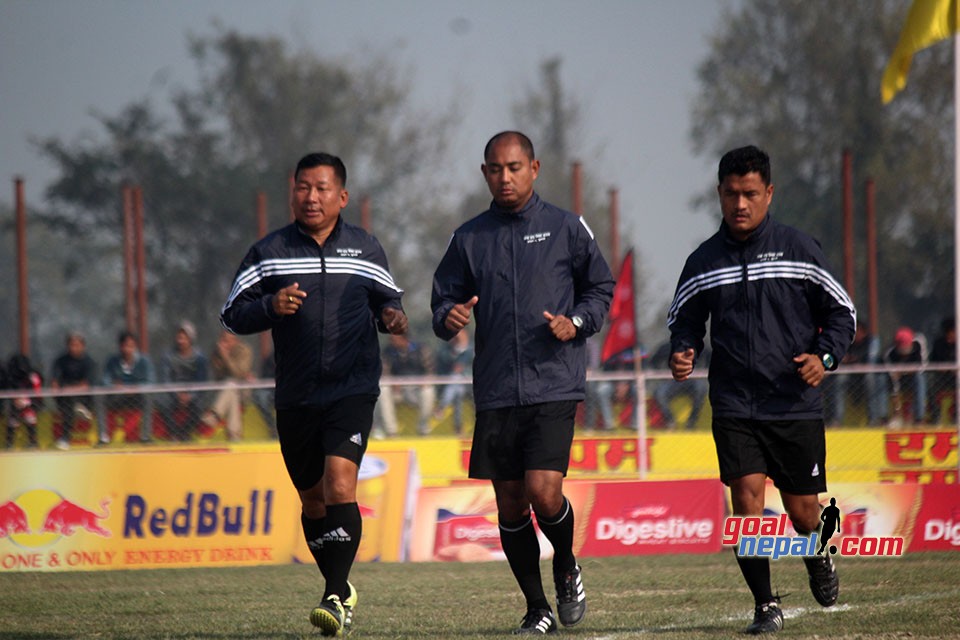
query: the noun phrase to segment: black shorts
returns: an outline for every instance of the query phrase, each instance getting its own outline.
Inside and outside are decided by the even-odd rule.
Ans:
[[[335,456],[349,459],[359,465],[366,450],[372,425],[374,408],[377,398],[372,395],[346,397],[325,406],[277,410],[277,431],[283,459],[292,482],[298,490],[306,490],[314,486],[323,476],[326,456]]]
[[[712,426],[720,467],[720,479],[729,486],[731,480],[753,473],[762,473],[771,478],[778,489],[784,492],[797,495],[810,495],[826,492],[825,453],[825,434],[823,419],[774,421],[719,417],[714,417]]]
[[[574,431],[574,419],[577,401],[559,401],[526,406],[507,407],[477,412],[469,468],[469,477],[478,479],[515,480],[522,479],[526,470],[556,470],[566,475]]]

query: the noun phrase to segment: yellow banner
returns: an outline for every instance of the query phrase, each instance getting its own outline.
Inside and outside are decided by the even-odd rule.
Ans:
[[[216,450],[180,450],[125,453],[74,452],[0,454],[0,572],[261,565],[291,562],[294,558],[305,560],[298,496],[290,481],[276,445],[260,451]],[[411,451],[368,455],[362,468],[357,498],[366,517],[360,553],[362,559],[403,560],[404,525],[414,470]]]
[[[827,466],[830,482],[957,482],[957,431],[930,428],[911,430],[891,430],[875,428],[827,429]],[[569,478],[638,479],[641,460],[647,463],[647,480],[717,478],[718,463],[712,435],[709,431],[690,433],[651,431],[643,447],[636,436],[577,436],[572,446]],[[417,451],[424,487],[448,486],[451,482],[466,479],[471,441],[457,438],[411,438],[371,442],[371,450],[409,448]]]

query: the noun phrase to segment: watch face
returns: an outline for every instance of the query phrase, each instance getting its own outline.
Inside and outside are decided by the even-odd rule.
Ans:
[[[824,354],[822,357],[822,362],[825,369],[832,370],[835,365],[835,360],[832,354]]]
[[[577,316],[572,316],[571,320],[574,326],[578,329],[582,327],[583,323],[583,321],[581,317]]]

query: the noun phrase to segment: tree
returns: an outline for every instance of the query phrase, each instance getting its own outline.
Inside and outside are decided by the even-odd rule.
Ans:
[[[41,218],[70,242],[61,259],[72,303],[90,325],[94,316],[105,318],[118,330],[122,324],[121,216],[120,191],[123,184],[141,184],[144,195],[149,300],[152,330],[168,341],[175,318],[188,317],[213,330],[236,267],[255,235],[254,196],[259,189],[267,193],[271,229],[289,222],[289,185],[295,161],[306,152],[325,149],[342,157],[348,168],[348,187],[353,199],[343,216],[357,224],[360,195],[369,195],[374,203],[375,233],[386,247],[399,284],[422,282],[434,254],[412,250],[429,229],[422,219],[441,220],[449,209],[438,198],[424,203],[420,189],[430,170],[440,165],[449,115],[414,112],[408,99],[408,77],[384,56],[346,62],[324,60],[309,51],[290,52],[281,39],[244,36],[234,32],[217,30],[211,35],[191,39],[190,51],[200,70],[200,87],[173,92],[173,122],[164,121],[148,100],[134,102],[114,116],[97,115],[102,137],[70,143],[54,138],[39,141],[40,149],[60,167],[60,176],[46,192],[53,206]],[[426,315],[425,293],[418,292],[406,304],[413,316]],[[92,257],[110,266],[105,280],[91,280]],[[94,303],[85,294],[91,285],[100,288]]]
[[[883,70],[895,46],[910,2],[903,0],[843,3],[796,0],[745,0],[726,12],[712,38],[711,51],[698,69],[700,88],[692,109],[691,139],[696,152],[717,159],[729,148],[754,143],[770,152],[776,189],[772,211],[777,218],[819,237],[835,269],[842,265],[841,156],[845,147],[853,153],[858,226],[857,271],[865,274],[865,231],[863,224],[863,181],[871,176],[876,182],[880,280],[883,284],[880,301],[880,327],[889,336],[900,323],[930,331],[953,306],[953,254],[952,223],[953,112],[952,49],[949,43],[934,46],[915,56],[907,88],[887,107],[880,103],[880,83]],[[853,292],[862,317],[866,315],[865,275],[861,275]],[[714,184],[701,199],[715,206]]]
[[[572,210],[574,206],[571,181],[572,166],[576,162],[581,163],[583,216],[591,228],[615,276],[620,266],[613,261],[611,247],[611,225],[609,205],[609,190],[612,185],[601,183],[589,169],[591,165],[583,156],[585,147],[581,142],[581,118],[582,108],[579,102],[565,92],[561,75],[562,59],[555,57],[541,62],[537,85],[528,89],[526,95],[520,97],[513,106],[513,113],[519,129],[531,135],[541,161],[541,170],[537,182],[537,191],[556,204]],[[652,343],[664,336],[663,319],[666,315],[666,306],[654,303],[654,297],[646,288],[642,255],[635,247],[635,303],[639,312],[635,316],[641,325],[638,330],[644,342]],[[628,236],[624,229],[619,229],[620,236]],[[630,247],[621,247],[624,254]]]

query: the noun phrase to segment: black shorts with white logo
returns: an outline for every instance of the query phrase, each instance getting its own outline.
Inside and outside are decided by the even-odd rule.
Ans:
[[[826,491],[825,454],[825,432],[823,419],[771,421],[723,417],[714,417],[712,426],[720,467],[720,480],[729,485],[731,480],[750,474],[762,473],[771,478],[778,489],[784,492],[797,495],[811,495]]]
[[[533,405],[508,407],[481,411],[477,413],[469,466],[469,477],[479,479],[512,480],[522,479],[526,470],[552,470],[559,471],[566,475],[574,431],[574,419],[577,401],[558,401]]]
[[[377,397],[373,395],[347,396],[328,405],[317,407],[303,407],[277,410],[277,431],[283,459],[292,482],[298,490],[305,490],[314,486],[323,476],[326,456],[335,456],[348,459],[359,465],[367,447]]]

